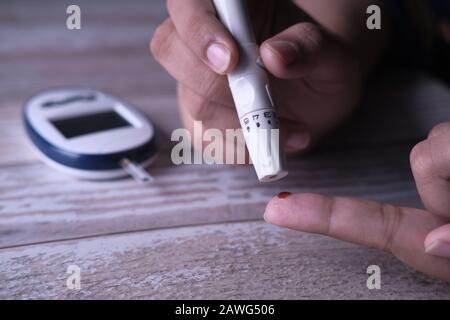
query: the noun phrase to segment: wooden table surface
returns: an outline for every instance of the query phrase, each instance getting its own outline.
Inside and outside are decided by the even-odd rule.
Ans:
[[[148,51],[148,42],[155,28],[167,15],[163,0],[104,1],[76,1],[82,8],[82,31],[68,31],[65,26],[67,1],[33,1],[1,0],[0,8],[0,298],[107,298],[205,298],[216,299],[385,298],[450,298],[450,285],[418,273],[386,253],[318,236],[284,230],[265,224],[262,219],[265,204],[276,193],[284,190],[355,196],[403,205],[421,207],[409,167],[408,158],[409,150],[434,124],[450,119],[450,89],[428,76],[412,71],[386,73],[373,83],[357,117],[311,156],[289,159],[291,176],[282,182],[261,185],[257,182],[252,168],[245,166],[172,166],[170,160],[170,132],[181,125],[177,116],[175,83],[153,60]],[[157,179],[153,185],[143,186],[129,180],[100,183],[76,181],[50,169],[39,161],[31,150],[21,122],[21,109],[27,98],[43,89],[66,85],[81,85],[105,90],[133,103],[146,112],[160,128],[164,148],[161,157],[151,171]],[[366,288],[366,268],[374,263],[382,269],[382,289],[373,291]],[[66,285],[68,265],[78,265],[81,269],[81,290],[69,290]]]

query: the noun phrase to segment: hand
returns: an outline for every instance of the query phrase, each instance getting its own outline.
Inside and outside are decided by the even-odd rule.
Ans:
[[[302,231],[327,235],[342,240],[382,249],[390,252],[407,264],[424,273],[450,281],[450,123],[444,123],[434,128],[427,139],[416,146],[411,153],[411,164],[417,187],[427,211],[408,208],[402,208],[390,205],[345,198],[333,198],[316,195],[306,194],[289,195],[285,193],[275,198],[268,204],[265,215],[267,221],[276,225]]]
[[[339,36],[326,31],[322,26],[312,21],[301,8],[290,1],[265,0],[263,6],[260,0],[248,1],[258,39],[263,42],[260,48],[260,54],[266,67],[272,76],[271,84],[281,123],[286,151],[295,152],[302,151],[318,141],[324,135],[345,119],[355,106],[360,95],[362,78],[359,59],[350,45]],[[221,130],[240,128],[239,122],[225,75],[233,70],[239,59],[238,48],[231,36],[217,18],[214,8],[210,0],[167,0],[170,17],[157,29],[151,43],[151,50],[156,60],[177,80],[180,112],[184,126],[192,131],[194,120],[202,120],[204,130],[214,128]]]

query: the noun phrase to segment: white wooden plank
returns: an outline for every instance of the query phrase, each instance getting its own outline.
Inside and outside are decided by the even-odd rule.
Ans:
[[[377,299],[450,299],[450,285],[429,278],[406,267],[388,254],[316,236],[287,231],[261,223],[224,224],[138,233],[25,247],[0,251],[0,298],[35,299],[39,298],[62,299],[86,298],[93,299],[240,299]],[[368,290],[366,286],[368,265],[380,265],[382,272],[382,290]],[[81,290],[68,290],[66,286],[68,265],[78,265],[81,269]]]
[[[261,219],[265,205],[276,193],[286,190],[360,196],[381,201],[414,206],[420,205],[409,169],[408,158],[408,148],[390,147],[346,152],[342,153],[331,151],[301,159],[292,159],[290,163],[291,175],[285,180],[271,184],[261,184],[257,182],[253,168],[246,166],[233,167],[225,166],[171,166],[168,156],[162,156],[157,165],[151,170],[156,178],[155,185],[144,187],[131,180],[102,183],[85,182],[72,180],[40,164],[26,164],[13,168],[5,167],[0,170],[0,247],[28,243],[127,231],[185,225],[254,219]]]
[[[152,59],[147,49],[143,48],[141,52],[127,52],[123,54],[107,55],[103,52],[76,56],[66,55],[54,57],[50,56],[38,56],[31,59],[24,58],[18,59],[0,59],[0,77],[1,81],[0,92],[3,100],[15,100],[19,103],[23,103],[32,95],[38,92],[52,87],[71,86],[90,87],[105,90],[125,98],[132,96],[145,97],[170,95],[175,96],[175,83]]]
[[[0,4],[0,155],[0,249],[0,298],[327,298],[450,298],[448,285],[432,280],[405,267],[387,254],[318,237],[280,230],[251,220],[259,220],[270,197],[280,191],[303,191],[356,196],[404,205],[420,206],[408,163],[409,148],[437,123],[450,119],[448,87],[416,72],[385,74],[372,86],[356,118],[338,133],[324,140],[325,147],[310,156],[291,160],[291,176],[286,180],[272,185],[259,185],[250,167],[170,166],[169,155],[170,144],[164,142],[163,155],[152,170],[158,179],[155,185],[145,188],[126,180],[109,183],[90,183],[71,180],[45,167],[30,151],[21,124],[20,109],[29,96],[48,87],[80,84],[105,90],[132,102],[146,112],[160,126],[163,141],[168,141],[171,131],[180,126],[176,110],[175,83],[149,56],[147,45],[153,31],[166,14],[163,0],[108,1],[101,5],[87,0],[80,0],[83,12],[84,29],[78,33],[65,30],[65,9],[69,2],[56,0],[47,2],[2,0]],[[383,290],[375,292],[365,289],[365,266],[378,263],[383,269]],[[67,264],[79,264],[83,270],[83,289],[79,292],[68,291],[65,286]],[[230,221],[241,222],[233,224],[219,224]],[[17,246],[40,242],[39,245]]]

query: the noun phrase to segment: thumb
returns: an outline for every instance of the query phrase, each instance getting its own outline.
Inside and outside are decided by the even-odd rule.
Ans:
[[[447,224],[436,229],[429,233],[426,238],[425,241],[426,253],[441,257],[450,259],[450,224]]]
[[[295,79],[308,76],[315,80],[324,81],[341,80],[352,71],[358,70],[350,66],[356,66],[354,57],[351,52],[348,46],[338,39],[328,33],[319,26],[310,22],[305,22],[294,25],[270,39],[266,40],[261,46],[260,54],[267,69],[275,76],[282,79]]]

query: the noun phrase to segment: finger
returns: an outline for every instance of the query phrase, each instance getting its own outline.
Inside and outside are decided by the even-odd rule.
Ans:
[[[301,231],[322,234],[342,240],[369,246],[389,251],[396,255],[399,259],[424,272],[442,277],[450,280],[450,265],[446,259],[431,256],[425,253],[424,240],[427,233],[437,227],[439,223],[432,215],[420,210],[408,209],[372,202],[346,198],[324,196],[308,194],[297,194],[293,195],[284,193],[271,200],[266,209],[265,217],[267,221],[276,225]]]
[[[425,244],[426,252],[429,254],[441,257],[450,259],[450,224],[448,224],[438,228],[434,230],[428,234],[425,240]]]
[[[220,142],[223,152],[220,156],[221,161],[215,163],[220,164],[249,164],[249,156],[245,145],[245,141],[242,130],[235,130],[240,128],[240,124],[235,110],[208,100],[182,85],[178,85],[178,90],[180,115],[184,126],[190,133],[191,139],[195,149],[200,150],[205,150],[213,141],[217,144],[216,137],[222,138]],[[201,123],[194,116],[191,110],[209,110],[203,116]],[[220,152],[220,146],[214,153]],[[208,134],[215,135],[214,138]]]
[[[304,124],[283,118],[280,118],[280,130],[285,152],[289,154],[301,154],[308,150],[312,145],[314,140],[310,129]]]
[[[428,139],[420,143],[414,147],[411,153],[411,165],[417,187],[424,205],[428,211],[443,217],[450,217],[450,143],[450,124],[445,124],[433,129]]]
[[[266,209],[265,217],[268,221],[277,225],[297,230],[327,235],[338,239],[357,243],[385,250],[390,250],[398,244],[398,230],[404,221],[402,209],[392,206],[352,199],[306,194],[295,194],[283,199],[282,195],[271,200]]]
[[[289,79],[308,77],[319,82],[323,85],[335,86],[345,81],[346,77],[350,79],[355,76],[357,70],[350,51],[345,45],[313,23],[305,22],[293,26],[263,43],[261,49],[261,55],[267,69],[278,78]]]
[[[167,19],[156,31],[150,44],[151,51],[154,57],[176,80],[200,95],[220,104],[233,106],[232,97],[227,82],[226,77],[218,75],[212,71],[185,45],[176,31],[173,23],[171,19]]]
[[[191,124],[195,121],[202,121],[205,130],[214,128],[224,132],[224,134],[226,129],[236,129],[240,128],[240,123],[235,109],[215,102],[204,97],[198,94],[182,84],[178,84],[178,93],[180,113],[182,117],[183,121],[187,128],[192,128]]]
[[[436,137],[442,135],[446,135],[446,136],[450,135],[450,122],[447,122],[436,125],[432,130],[431,130],[428,137],[431,138]]]
[[[220,74],[225,74],[233,70],[238,60],[238,49],[232,37],[222,24],[217,18],[214,6],[210,0],[167,0],[168,10],[176,29],[182,40],[195,54],[201,60],[213,70]]]

